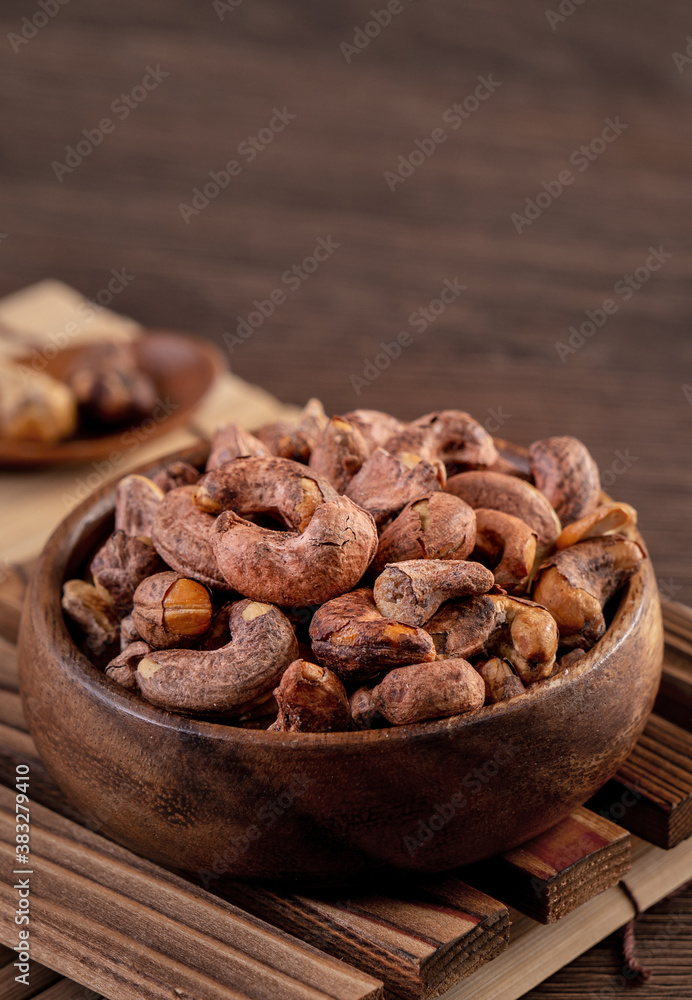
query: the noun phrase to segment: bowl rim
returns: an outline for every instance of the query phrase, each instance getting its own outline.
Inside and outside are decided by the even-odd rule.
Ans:
[[[486,719],[524,711],[536,697],[544,697],[594,671],[605,658],[617,650],[643,613],[646,575],[652,573],[648,556],[623,589],[613,619],[602,638],[568,671],[538,682],[516,698],[445,718],[379,729],[317,733],[289,733],[247,729],[166,710],[147,702],[110,679],[78,648],[69,631],[60,600],[67,567],[78,542],[113,512],[116,486],[122,476],[117,476],[90,495],[63,519],[51,534],[40,556],[32,582],[32,592],[40,579],[48,583],[47,598],[36,594],[31,615],[40,614],[44,629],[57,618],[59,629],[53,631],[53,649],[61,664],[68,665],[73,678],[87,687],[92,695],[111,708],[148,723],[179,733],[266,747],[299,746],[302,750],[359,747],[364,744],[381,745],[402,740],[426,740],[446,733],[457,732],[482,724]],[[208,455],[208,444],[200,443],[148,462],[132,471],[151,474],[174,461]],[[636,539],[646,552],[641,535],[636,530]]]

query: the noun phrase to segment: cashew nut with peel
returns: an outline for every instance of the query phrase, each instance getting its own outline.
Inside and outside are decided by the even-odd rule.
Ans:
[[[395,666],[414,662],[433,661],[435,657],[433,641],[426,631],[383,617],[376,607],[370,588],[361,588],[324,603],[314,614],[310,627],[310,634],[313,652],[319,663],[332,669],[344,680],[360,680],[372,677]]]
[[[508,660],[524,684],[529,685],[550,675],[555,662],[558,644],[558,628],[550,612],[536,603],[525,599],[506,595],[490,595],[495,607],[496,615],[494,629],[485,644],[485,651],[490,655]]]
[[[414,421],[387,441],[384,446],[387,451],[398,456],[405,453],[417,453],[430,462],[440,461],[446,465],[463,466],[475,468],[491,466],[497,459],[498,455],[492,437],[479,423],[466,412],[457,410],[445,410],[424,415]]]
[[[480,508],[475,511],[477,531],[476,542],[472,557],[490,567],[494,573],[495,583],[511,594],[521,594],[525,592],[536,557],[537,535],[523,520],[505,512],[486,508]]]
[[[221,465],[240,457],[268,457],[270,453],[267,447],[256,437],[243,429],[237,423],[231,422],[217,429],[212,438],[211,448],[206,467],[207,472]]]
[[[371,450],[385,446],[387,440],[404,429],[406,424],[389,414],[377,410],[357,409],[343,415],[346,420],[360,431]]]
[[[511,699],[525,692],[525,687],[521,680],[513,671],[511,665],[507,660],[495,657],[475,667],[485,683],[486,697],[486,702],[492,704]]]
[[[379,526],[399,511],[408,503],[428,493],[441,489],[445,481],[444,467],[441,463],[433,464],[414,453],[403,453],[396,457],[380,447],[373,452],[350,482],[345,494],[364,509],[370,512]]]
[[[416,664],[397,668],[388,673],[373,690],[372,699],[373,707],[388,721],[396,726],[451,716],[471,711],[482,707],[485,699],[485,684],[478,672],[465,659],[449,659],[432,663]]]
[[[185,647],[193,645],[208,631],[212,623],[212,605],[209,591],[203,584],[172,571],[165,571],[150,576],[139,584],[134,595],[132,615],[133,625],[143,640],[153,647],[159,649]]]
[[[212,589],[226,591],[230,589],[217,564],[212,545],[212,533],[215,523],[215,517],[201,510],[194,502],[196,486],[184,486],[172,490],[165,494],[157,510],[152,529],[152,540],[155,548],[166,564],[185,576],[191,577]]]
[[[490,471],[470,471],[451,476],[446,485],[446,491],[462,498],[474,509],[487,508],[505,512],[521,519],[536,533],[539,553],[544,553],[553,547],[562,529],[558,516],[548,500],[536,487],[518,477]]]
[[[152,477],[152,482],[157,486],[165,493],[169,492],[172,489],[187,485],[192,485],[196,484],[200,477],[200,472],[188,462],[180,460],[171,463],[167,465]]]
[[[645,555],[639,545],[621,535],[606,535],[573,545],[558,552],[542,563],[537,574],[534,595],[534,599],[549,610],[559,627],[561,644],[588,649],[605,633],[606,625],[602,610],[606,603],[640,567]]]
[[[116,610],[119,614],[125,615],[131,610],[135,591],[140,582],[163,568],[162,562],[150,539],[138,536],[131,536],[120,530],[116,530],[98,551],[91,561],[90,570],[96,589]]]
[[[493,573],[479,563],[454,560],[410,560],[388,565],[375,581],[373,592],[376,605],[381,614],[405,624],[419,626],[425,624],[434,614],[443,602],[457,597],[482,594],[490,590],[494,583]]]
[[[564,528],[556,543],[556,549],[561,550],[584,540],[601,536],[634,526],[637,521],[637,511],[627,503],[618,502],[601,505],[594,512],[571,523]]]
[[[299,658],[291,663],[274,692],[279,709],[277,720],[269,729],[273,731],[292,732],[326,732],[348,730],[351,725],[349,702],[343,685],[337,676],[326,668]]]
[[[536,486],[550,502],[564,526],[593,512],[598,505],[601,489],[598,467],[585,445],[575,437],[561,436],[536,441],[529,448],[530,465]]]
[[[349,701],[351,717],[356,726],[360,729],[370,729],[377,728],[383,724],[384,720],[375,707],[373,701],[373,690],[366,687],[360,687],[351,695]]]
[[[139,663],[152,649],[145,641],[138,640],[129,644],[114,658],[108,664],[105,669],[106,676],[128,690],[133,691],[137,690],[136,670]]]
[[[122,479],[117,485],[115,507],[115,531],[122,530],[128,535],[151,538],[153,522],[160,503],[164,495],[162,488],[151,479],[139,474],[130,474]]]
[[[433,492],[407,504],[400,513],[381,533],[376,556],[371,567],[373,571],[379,573],[386,564],[415,559],[451,559],[462,560],[469,556],[476,542],[476,515],[469,505],[457,497],[441,492]]]
[[[321,403],[317,398],[311,398],[295,421],[281,421],[265,425],[255,432],[255,436],[268,450],[271,455],[307,463],[312,449],[320,433],[326,425],[328,420]]]
[[[317,439],[310,455],[309,466],[316,472],[324,476],[339,493],[344,493],[349,482],[360,469],[371,452],[371,448],[356,425],[339,416],[333,416]]]
[[[62,602],[63,611],[78,627],[82,637],[84,651],[98,662],[113,656],[118,646],[119,634],[119,621],[116,611],[110,602],[99,593],[93,585],[77,578],[66,582],[63,587]]]
[[[241,600],[232,605],[229,615],[230,641],[218,649],[209,651],[186,649],[153,650],[139,662],[136,676],[139,689],[144,698],[160,707],[192,713],[220,713],[238,715],[264,699],[279,681],[285,669],[297,657],[298,645],[290,623],[278,608],[249,600]]]
[[[482,652],[487,641],[494,630],[497,614],[491,595],[484,594],[451,601],[444,604],[426,624],[425,629],[432,637],[438,659],[462,658],[467,659]]]

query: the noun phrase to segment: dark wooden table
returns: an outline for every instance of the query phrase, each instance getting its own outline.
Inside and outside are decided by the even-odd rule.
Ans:
[[[692,604],[692,469],[692,387],[690,195],[692,62],[684,54],[691,22],[684,0],[655,4],[640,0],[588,1],[565,17],[557,2],[490,0],[482,4],[393,1],[387,26],[372,22],[379,3],[256,0],[69,2],[50,17],[33,17],[39,6],[6,0],[0,14],[5,50],[0,68],[4,117],[0,295],[49,275],[63,279],[91,297],[107,286],[113,268],[130,276],[112,306],[150,325],[189,329],[227,345],[233,370],[291,402],[318,394],[335,413],[358,405],[387,408],[405,417],[448,405],[468,409],[503,435],[525,443],[550,433],[575,433],[593,449],[612,493],[637,505],[664,594]],[[611,984],[618,962],[604,944],[535,995],[590,994]],[[682,954],[691,961],[689,899],[683,932],[658,953],[671,977]],[[465,285],[440,312],[421,313],[448,283]],[[691,996],[662,975],[646,996]],[[403,332],[405,345],[393,361],[382,352]],[[321,239],[330,247],[307,262]]]

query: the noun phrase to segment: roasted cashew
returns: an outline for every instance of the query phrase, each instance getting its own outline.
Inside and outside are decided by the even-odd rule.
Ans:
[[[116,489],[115,512],[115,531],[122,530],[128,535],[151,538],[153,522],[160,503],[164,495],[163,489],[147,477],[137,474],[130,474],[119,481]]]
[[[187,485],[192,485],[196,484],[200,477],[200,472],[190,464],[184,461],[177,461],[170,464],[165,467],[152,477],[152,482],[157,486],[165,493],[169,492],[172,489]]]
[[[268,457],[242,457],[208,472],[199,480],[194,497],[197,506],[208,513],[218,513],[228,509],[239,515],[268,514],[290,529],[301,532],[307,528],[316,510],[327,501],[335,500],[340,496],[326,479],[297,462],[272,456]]]
[[[558,643],[558,628],[550,612],[532,601],[504,595],[490,595],[496,610],[495,628],[484,645],[487,654],[508,660],[524,684],[529,685],[550,675],[554,666]]]
[[[373,701],[373,690],[366,687],[360,687],[349,697],[349,702],[351,717],[356,726],[360,729],[370,729],[377,728],[383,724],[384,720],[375,707]]]
[[[602,610],[606,603],[640,567],[645,555],[638,544],[620,535],[606,535],[599,538],[581,542],[557,553],[542,563],[537,574],[534,595],[535,601],[548,608],[558,625],[562,644],[589,649],[604,633],[606,625]]]
[[[601,505],[592,513],[573,522],[565,527],[556,542],[556,550],[562,550],[581,541],[605,535],[621,529],[626,529],[633,526],[637,523],[637,511],[628,504],[619,502]]]
[[[435,660],[435,652],[432,639],[425,631],[384,617],[378,611],[370,588],[361,588],[324,603],[314,614],[309,630],[314,655],[321,665],[330,667],[345,681],[368,679],[394,666],[415,662]]]
[[[355,426],[360,431],[371,450],[383,447],[389,438],[403,430],[406,424],[393,416],[382,411],[363,409],[358,409],[344,414],[344,419]]]
[[[172,571],[164,571],[150,576],[139,584],[134,594],[132,616],[133,625],[143,640],[156,649],[187,647],[195,644],[199,638],[208,631],[212,623],[212,605],[209,591],[203,584]]]
[[[396,457],[379,447],[373,452],[350,482],[346,490],[346,496],[373,515],[379,526],[410,502],[428,493],[441,489],[445,481],[444,466],[440,463],[432,464],[416,454],[403,454]]]
[[[139,640],[129,644],[114,658],[109,662],[104,671],[107,677],[128,690],[137,691],[136,669],[140,661],[151,652],[151,648],[146,642]]]
[[[256,437],[243,429],[237,423],[231,422],[217,429],[212,438],[211,448],[206,467],[206,471],[212,470],[227,462],[243,457],[266,457],[270,455],[268,448]]]
[[[357,584],[374,556],[377,543],[376,528],[371,516],[348,499],[337,495],[335,499],[319,504],[301,534],[296,531],[274,531],[245,520],[232,511],[226,511],[219,516],[213,529],[213,550],[217,563],[229,586],[256,600],[262,600],[288,607],[306,607],[327,601],[344,593]]]
[[[441,492],[433,492],[407,504],[400,513],[382,532],[379,539],[378,550],[371,568],[378,573],[388,564],[413,559],[465,559],[473,550],[476,540],[476,517],[474,511],[460,498]]]
[[[122,615],[128,614],[132,607],[134,593],[140,583],[152,574],[164,568],[158,553],[148,538],[127,535],[123,530],[116,530],[98,551],[90,563],[90,571],[97,591]]]
[[[196,486],[187,486],[174,489],[165,494],[158,507],[152,528],[152,540],[155,548],[165,563],[181,574],[191,577],[209,587],[226,591],[230,589],[216,562],[212,546],[212,533],[215,523],[215,517],[201,510],[194,502]]]
[[[525,687],[521,680],[514,672],[508,660],[495,657],[475,667],[485,682],[486,702],[492,704],[511,699],[525,692]]]
[[[523,520],[505,512],[486,508],[480,508],[475,511],[477,530],[477,536],[472,558],[489,566],[493,571],[496,584],[511,594],[519,595],[525,592],[536,557],[537,535]]]
[[[462,498],[474,509],[488,508],[505,512],[521,519],[537,534],[537,541],[540,552],[545,552],[552,548],[562,529],[559,519],[549,501],[536,487],[517,477],[490,471],[471,471],[457,474],[449,479],[446,486],[446,491]]]
[[[601,489],[598,467],[584,444],[574,437],[562,436],[544,439],[533,443],[529,449],[531,469],[537,488],[548,498],[564,526],[593,512],[598,505]]]
[[[390,438],[384,446],[387,451],[397,456],[408,453],[418,454],[432,463],[439,461],[447,465],[482,468],[492,465],[499,458],[491,435],[474,419],[467,413],[457,410],[445,410],[425,415],[409,424],[401,431]]]
[[[375,581],[373,591],[375,602],[381,614],[405,624],[419,626],[428,621],[444,601],[458,597],[482,594],[490,590],[494,582],[493,573],[479,563],[455,560],[410,560],[388,565]]]
[[[370,454],[371,448],[356,425],[339,416],[333,416],[318,437],[310,455],[309,467],[326,478],[338,493],[344,493],[349,482],[360,469]]]
[[[139,662],[136,676],[140,692],[147,700],[160,707],[194,713],[224,713],[237,715],[264,699],[278,682],[287,666],[296,658],[298,650],[297,641],[290,624],[278,608],[248,600],[242,600],[233,604],[229,614],[230,641],[219,649],[210,651],[182,649],[154,650]]]
[[[301,462],[307,463],[312,449],[320,433],[329,421],[319,399],[311,398],[295,422],[281,421],[265,425],[255,432],[255,436],[268,450],[272,455]]]
[[[343,685],[337,676],[326,668],[302,659],[296,659],[286,670],[279,685],[273,692],[278,704],[279,712],[276,722],[268,728],[273,731],[290,732],[326,732],[348,730],[351,725],[349,702]]]
[[[372,701],[375,708],[386,720],[395,725],[402,725],[460,714],[482,707],[485,699],[485,683],[478,673],[465,659],[449,659],[432,663],[416,664],[397,668],[388,673],[373,690]]]
[[[485,594],[446,602],[425,625],[425,629],[432,637],[436,652],[437,659],[468,659],[482,652],[485,644],[494,630],[497,614],[495,605],[490,595]]]
[[[63,587],[62,608],[66,615],[78,626],[84,651],[98,662],[112,657],[117,650],[119,637],[119,622],[117,614],[111,603],[102,596],[93,585],[77,578],[66,582]]]

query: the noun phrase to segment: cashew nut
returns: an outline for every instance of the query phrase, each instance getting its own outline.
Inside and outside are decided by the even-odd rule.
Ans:
[[[397,456],[407,453],[418,454],[430,462],[440,461],[446,465],[450,465],[476,468],[490,466],[497,460],[498,456],[492,437],[480,424],[467,413],[457,410],[445,410],[428,414],[414,421],[386,442],[384,449]]]
[[[490,567],[494,573],[495,583],[511,594],[521,594],[525,592],[536,557],[537,535],[523,520],[505,512],[486,508],[480,508],[475,511],[477,530],[476,542],[472,557]]]
[[[349,482],[360,469],[372,450],[357,427],[342,417],[332,417],[317,439],[310,456],[309,467],[327,479],[338,493],[344,493]]]
[[[538,571],[534,592],[534,599],[549,610],[558,624],[562,644],[589,649],[604,633],[607,627],[602,611],[606,603],[640,567],[645,556],[638,544],[620,535],[606,535],[599,538],[584,541],[558,552],[542,563]]]
[[[160,557],[148,538],[131,536],[120,530],[116,530],[96,554],[90,563],[90,571],[97,591],[122,615],[127,614],[131,610],[135,591],[140,583],[152,574],[163,568]]]
[[[419,626],[428,621],[444,601],[463,596],[486,593],[494,585],[493,573],[479,563],[454,560],[409,560],[388,565],[375,581],[373,592],[376,605],[381,614],[405,624]]]
[[[274,692],[279,708],[278,718],[269,730],[287,732],[326,732],[348,730],[351,724],[349,702],[343,685],[337,676],[326,668],[299,658],[291,663]]]
[[[120,651],[123,652],[129,645],[141,640],[141,638],[134,625],[131,613],[122,618],[120,624]]]
[[[15,362],[7,360],[0,363],[0,436],[13,441],[41,442],[53,444],[73,434],[77,426],[77,403],[73,392],[63,383],[43,372],[37,371]]]
[[[78,579],[66,581],[63,587],[62,606],[65,613],[78,627],[85,653],[98,662],[112,657],[117,649],[119,636],[119,620],[115,609],[96,589],[93,585]]]
[[[383,617],[376,607],[370,588],[361,588],[326,602],[315,612],[309,630],[314,654],[320,664],[329,667],[345,680],[359,680],[369,678],[394,666],[415,662],[431,661],[435,659],[433,641],[426,631]]]
[[[116,489],[115,512],[115,531],[122,530],[128,535],[151,538],[153,522],[160,503],[164,495],[163,489],[147,477],[137,474],[130,474],[119,481]]]
[[[360,729],[370,729],[377,728],[383,724],[384,720],[375,707],[373,701],[373,690],[366,687],[360,687],[350,697],[349,702],[351,717],[356,726]]]
[[[150,576],[141,582],[134,593],[132,621],[142,639],[152,647],[159,649],[191,646],[210,629],[212,621],[212,607],[210,593],[203,584],[171,571],[165,571]]]
[[[239,714],[265,698],[280,679],[285,669],[296,657],[298,650],[297,642],[289,622],[277,607],[242,599],[231,606],[229,618],[231,640],[219,649],[208,651],[185,649],[154,650],[139,662],[136,675],[139,690],[146,699],[160,707],[194,713],[216,713]]]
[[[139,640],[129,644],[114,658],[108,664],[105,669],[106,676],[128,690],[133,691],[137,690],[136,670],[139,663],[152,649],[146,642]]]
[[[521,680],[514,672],[509,661],[495,657],[476,667],[485,684],[486,702],[493,704],[516,697],[525,692],[525,687]]]
[[[553,546],[562,529],[557,514],[546,497],[536,487],[517,477],[490,471],[468,471],[452,476],[447,482],[446,491],[464,499],[473,509],[488,508],[505,512],[521,519],[536,533],[539,550],[545,552]]]
[[[212,546],[212,533],[215,523],[215,517],[201,510],[194,502],[196,486],[184,486],[172,490],[165,494],[158,507],[152,528],[152,540],[155,548],[165,563],[181,574],[189,576],[211,588],[226,591],[230,589],[216,562]]]
[[[524,684],[529,685],[550,675],[554,666],[558,643],[558,628],[550,612],[536,603],[525,599],[503,595],[490,595],[496,610],[495,627],[485,644],[487,654],[508,660]]]
[[[152,482],[161,489],[164,493],[168,492],[172,489],[187,485],[192,485],[196,484],[200,477],[199,471],[190,464],[184,461],[177,461],[168,465],[152,477]]]
[[[328,420],[321,403],[318,399],[311,398],[295,422],[282,421],[265,425],[255,432],[255,436],[268,450],[273,455],[306,463],[319,434],[326,425]]]
[[[350,482],[345,494],[361,507],[372,514],[379,526],[410,502],[428,493],[441,489],[445,480],[444,465],[430,463],[416,454],[402,454],[396,457],[379,447],[373,452]]]
[[[565,527],[556,542],[556,549],[561,550],[584,540],[605,535],[621,529],[626,529],[635,525],[637,521],[637,511],[627,503],[611,503],[600,506],[592,513],[573,522]]]
[[[377,553],[372,565],[373,571],[379,573],[386,564],[415,559],[450,559],[463,560],[472,552],[476,541],[476,516],[473,510],[460,498],[441,492],[433,492],[407,504],[401,512],[381,533]]]
[[[258,438],[241,428],[237,423],[231,422],[217,429],[212,438],[211,448],[206,467],[206,472],[214,469],[225,463],[240,457],[267,457],[270,453],[268,449]]]
[[[460,599],[443,604],[431,619],[425,624],[425,629],[432,637],[438,659],[469,659],[473,656],[482,652],[487,641],[494,630],[497,616],[495,605],[490,595],[485,594]]]
[[[574,437],[562,436],[548,438],[533,443],[529,449],[531,469],[537,488],[548,498],[564,526],[593,512],[598,505],[601,489],[598,467],[584,444]]]
[[[389,414],[376,410],[358,409],[344,414],[344,419],[359,429],[371,450],[385,446],[387,440],[404,429],[406,424]]]
[[[374,688],[372,698],[374,708],[393,725],[402,725],[461,714],[482,707],[485,699],[485,683],[478,673],[465,659],[449,659],[431,663],[415,664],[394,669]]]

